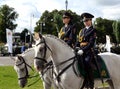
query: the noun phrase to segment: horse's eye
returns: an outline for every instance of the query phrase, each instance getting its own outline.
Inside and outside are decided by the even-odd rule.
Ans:
[[[19,70],[23,72],[24,72],[25,69],[23,68],[21,69]]]
[[[40,53],[42,50],[43,49],[39,49]]]
[[[43,51],[43,47],[42,46],[39,50],[41,53]]]

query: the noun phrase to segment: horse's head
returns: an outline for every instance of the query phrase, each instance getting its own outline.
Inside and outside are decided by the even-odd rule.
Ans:
[[[15,60],[14,68],[18,76],[18,82],[21,88],[22,86],[22,88],[27,84],[28,72],[27,65],[23,57],[21,56],[17,56]]]
[[[39,34],[39,38],[35,40],[36,45],[35,46],[35,54],[34,63],[34,67],[39,71],[40,71],[44,68],[46,63],[47,63],[47,59],[48,59],[50,55],[50,51],[51,51],[47,44],[46,43],[45,39],[43,38],[45,37],[41,37],[43,36]],[[49,50],[48,51],[48,49],[49,49]]]

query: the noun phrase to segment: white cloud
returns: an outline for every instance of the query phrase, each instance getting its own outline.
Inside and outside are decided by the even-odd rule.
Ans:
[[[120,9],[118,7],[114,7],[110,6],[112,7],[106,8],[103,10],[104,15],[102,16],[109,19],[119,19],[120,17]]]
[[[18,20],[17,18],[17,22],[18,26],[16,30],[19,31],[21,31],[25,28],[31,29],[32,26],[32,30],[33,32],[33,27],[35,27],[36,21],[38,21],[41,15],[41,13],[42,13],[46,10],[47,10],[51,11],[55,9],[59,9],[59,10],[61,9],[61,5],[55,0],[51,0],[47,1],[49,0],[45,0],[39,1],[41,0],[37,1],[39,0],[2,0],[1,6],[2,5],[6,4],[9,5],[11,7],[15,8],[15,9],[19,15]],[[31,16],[34,15],[34,17]]]
[[[32,31],[33,31],[33,27],[35,26],[36,21],[38,21],[42,13],[46,10],[51,11],[55,9],[56,9],[60,10],[65,9],[65,0],[0,0],[1,3],[0,4],[1,5],[7,4],[8,5],[11,7],[15,8],[15,9],[19,15],[19,19],[18,17],[17,22],[18,26],[16,30],[17,31],[21,32],[24,28],[26,28],[31,29],[32,26]],[[111,19],[116,19],[120,18],[120,11],[119,6],[120,8],[119,0],[90,0],[92,1],[86,0],[68,0],[68,9],[70,9],[74,12],[75,12],[80,15],[81,13],[86,12],[93,13],[91,14],[95,15],[95,18],[100,17]],[[34,17],[31,16],[34,15]],[[32,23],[31,21],[32,19]]]
[[[113,6],[118,5],[120,1],[118,0],[93,0],[95,4],[96,3],[97,5],[108,6]]]

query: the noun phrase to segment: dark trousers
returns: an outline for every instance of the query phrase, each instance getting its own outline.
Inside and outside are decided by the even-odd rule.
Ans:
[[[92,54],[90,55],[89,53],[88,55],[84,55],[84,60],[83,61],[85,70],[87,74],[86,73],[86,78],[85,78],[87,82],[86,83],[90,88],[91,89],[95,88],[94,87],[94,77],[93,72],[92,63],[91,63],[93,56],[92,58]]]

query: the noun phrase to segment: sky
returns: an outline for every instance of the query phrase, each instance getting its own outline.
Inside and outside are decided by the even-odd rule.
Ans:
[[[21,32],[24,28],[26,28],[33,32],[33,30],[36,24],[36,21],[38,21],[40,17],[45,10],[51,11],[55,9],[60,10],[66,9],[65,8],[65,1],[67,0],[0,0],[0,6],[6,4],[10,7],[13,7],[15,10],[19,15],[18,20],[17,18],[16,22],[18,25],[15,31],[17,32]],[[101,17],[103,18],[115,20],[120,19],[120,0],[68,0],[68,9],[72,10],[72,11],[77,13],[79,15],[85,12],[87,12],[92,14],[96,17],[94,18]]]

